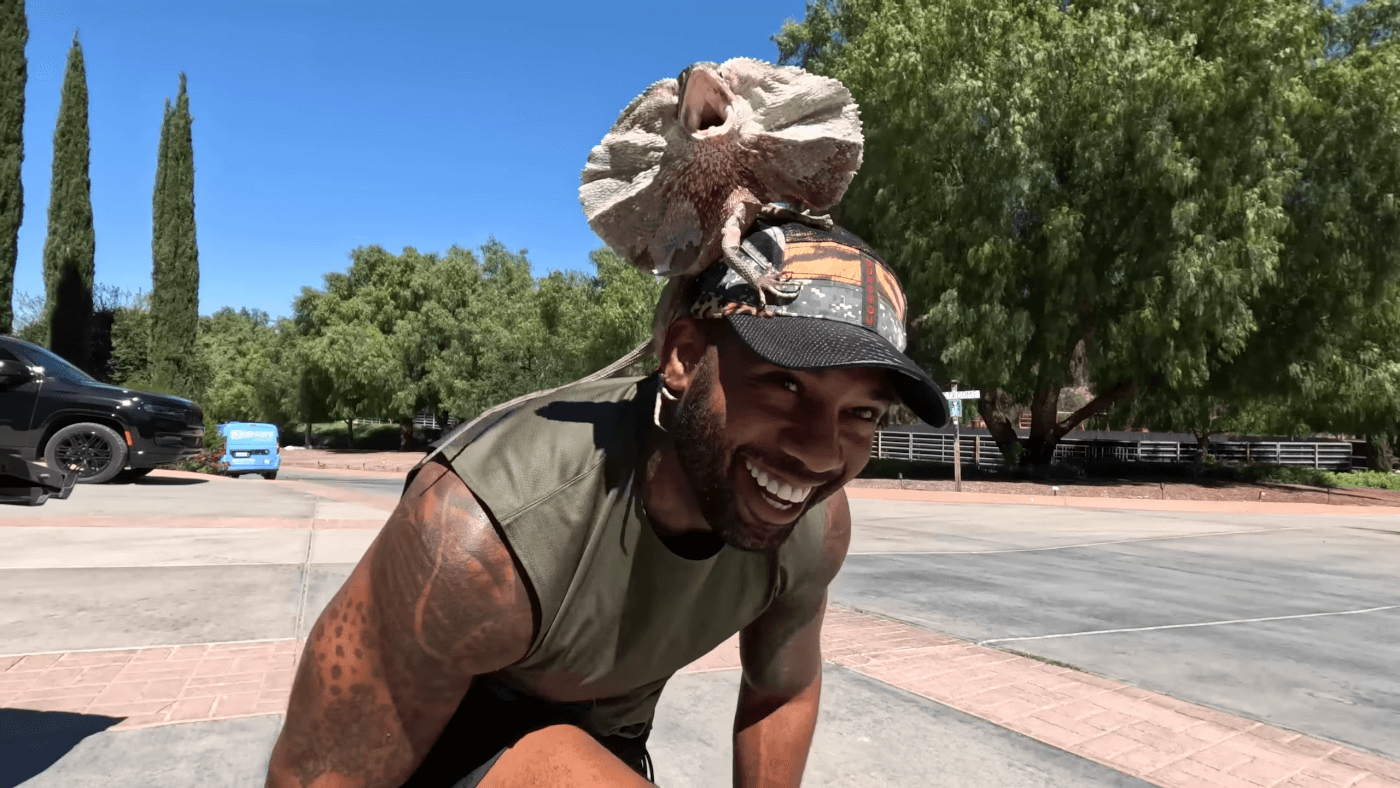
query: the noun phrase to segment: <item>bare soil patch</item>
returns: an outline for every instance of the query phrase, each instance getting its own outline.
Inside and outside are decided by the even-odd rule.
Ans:
[[[281,465],[285,467],[296,467],[405,473],[422,460],[426,453],[421,451],[374,451],[323,449],[300,449],[284,447],[281,453]]]

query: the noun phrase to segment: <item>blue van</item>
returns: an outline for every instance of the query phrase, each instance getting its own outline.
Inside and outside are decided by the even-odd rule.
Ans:
[[[280,466],[279,433],[277,425],[256,423],[230,422],[219,426],[219,431],[225,440],[225,454],[219,459],[228,466],[227,475],[234,478],[246,474],[258,474],[269,480],[275,479]]]

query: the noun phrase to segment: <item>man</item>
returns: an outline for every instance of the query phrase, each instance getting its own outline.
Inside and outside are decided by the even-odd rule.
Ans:
[[[672,674],[739,632],[743,670],[733,735],[736,786],[798,786],[816,723],[821,674],[820,631],[828,587],[847,554],[851,518],[842,487],[866,465],[875,431],[897,398],[935,426],[946,422],[946,403],[934,382],[905,355],[904,298],[896,279],[868,247],[851,233],[789,224],[759,227],[744,240],[743,251],[765,270],[804,284],[796,300],[760,317],[754,290],[725,265],[709,270],[690,287],[687,311],[666,329],[658,374],[644,379],[606,380],[564,387],[456,433],[411,473],[400,506],[317,622],[298,668],[284,728],[272,755],[267,785],[489,788],[514,785],[650,786],[646,740],[661,689]]]

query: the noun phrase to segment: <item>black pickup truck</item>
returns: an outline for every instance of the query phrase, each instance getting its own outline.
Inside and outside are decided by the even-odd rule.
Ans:
[[[40,346],[10,336],[0,336],[0,449],[16,450],[25,461],[43,460],[50,468],[77,471],[79,483],[104,483],[119,477],[136,478],[158,466],[198,454],[204,445],[204,419],[201,409],[189,400],[101,383],[65,360]]]

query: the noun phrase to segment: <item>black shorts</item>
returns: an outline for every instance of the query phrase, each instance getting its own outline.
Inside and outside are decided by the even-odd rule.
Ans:
[[[473,681],[471,688],[420,766],[401,788],[475,788],[505,751],[529,733],[559,724],[574,725],[587,730],[585,723],[590,703],[554,703],[520,693],[489,677],[480,677]],[[613,736],[597,738],[600,743],[640,775],[651,781],[651,762],[646,747],[649,728],[636,737]]]

